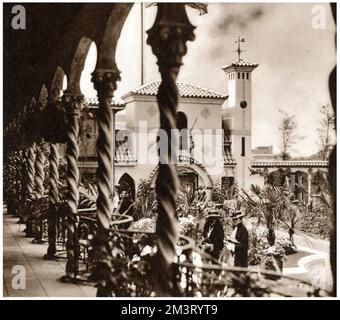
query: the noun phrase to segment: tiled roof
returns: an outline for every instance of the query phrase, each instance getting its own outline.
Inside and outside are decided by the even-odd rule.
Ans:
[[[119,145],[119,141],[117,141],[116,144],[115,163],[132,163],[136,162],[136,161],[133,156],[132,148],[129,144],[125,143]],[[97,157],[79,157],[80,168],[81,167],[96,167],[97,165]]]
[[[276,161],[253,161],[251,165],[251,166],[255,168],[256,167],[328,167],[329,163],[328,161],[309,160],[305,160],[285,161],[280,161],[274,160]]]
[[[237,67],[246,67],[255,68],[259,65],[251,62],[240,59],[232,63],[222,67],[223,70],[226,70],[230,68]]]
[[[93,98],[85,98],[84,101],[84,105],[88,107],[93,106],[95,107],[99,105],[99,103],[97,97]],[[126,103],[121,99],[113,97],[112,100],[112,106],[118,106],[122,107],[125,106]]]
[[[207,98],[222,99],[226,99],[227,95],[208,89],[197,86],[192,84],[182,83],[177,83],[177,87],[179,91],[179,96],[186,98]],[[161,81],[155,81],[146,84],[142,86],[131,91],[122,97],[123,99],[134,94],[141,95],[153,96],[157,95],[158,89]]]
[[[135,160],[133,157],[132,149],[130,145],[126,146],[127,145],[123,144],[116,148],[116,151],[115,162],[134,162]]]
[[[236,160],[230,157],[231,156],[224,155],[224,165],[236,165]]]

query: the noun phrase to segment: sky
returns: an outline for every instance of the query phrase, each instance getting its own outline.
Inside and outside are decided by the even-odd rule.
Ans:
[[[233,42],[240,36],[247,39],[242,48],[246,50],[240,57],[260,65],[253,71],[252,82],[252,147],[260,145],[273,145],[275,153],[279,151],[280,140],[279,135],[280,109],[295,115],[298,126],[297,132],[302,138],[295,146],[294,155],[309,155],[318,151],[317,134],[320,118],[320,109],[322,105],[331,105],[328,89],[328,76],[336,61],[334,37],[335,28],[329,4],[303,3],[298,4],[234,3],[208,3],[208,13],[200,16],[197,10],[187,7],[187,13],[192,24],[196,27],[195,31],[196,39],[192,42],[188,42],[188,53],[183,59],[183,64],[177,81],[191,83],[224,93],[227,89],[227,78],[221,67],[236,60],[237,56],[234,51],[237,45]],[[118,43],[116,55],[117,65],[121,72],[121,78],[115,95],[118,97],[141,85],[141,5],[137,3],[133,7],[125,23]],[[89,50],[81,80],[81,89],[86,97],[95,97],[96,93],[90,79],[96,63],[96,49],[94,43]],[[146,43],[146,33],[144,39],[144,83],[160,79],[155,57]],[[323,6],[325,14],[325,28],[317,29],[313,28],[313,17],[315,23],[315,6]],[[144,31],[149,29],[153,24],[156,12],[156,7],[145,8]]]

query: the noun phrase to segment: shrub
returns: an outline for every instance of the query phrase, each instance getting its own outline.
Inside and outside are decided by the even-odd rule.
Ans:
[[[275,243],[275,245],[271,246],[268,243],[266,231],[260,231],[253,228],[249,234],[249,240],[248,261],[249,265],[259,265],[265,269],[272,269],[272,263],[273,257],[281,268],[283,261],[288,253],[292,251],[292,247],[290,241],[284,238],[279,238]]]
[[[155,215],[156,209],[156,199],[154,190],[151,188],[149,183],[145,180],[140,180],[137,191],[137,197],[134,206],[135,215],[139,218],[149,217],[147,218],[149,218]]]
[[[157,220],[153,217],[154,218],[143,218],[137,221],[133,222],[129,228],[130,230],[149,231],[155,231],[156,221]]]
[[[262,257],[263,253],[263,251],[266,247],[267,243],[265,238],[265,234],[263,231],[262,233],[254,229],[253,228],[249,234],[249,240],[248,259],[248,263],[251,265],[256,265],[261,264]]]
[[[195,220],[195,217],[191,215],[186,216],[188,217],[181,217],[178,219],[179,223],[180,231],[181,234],[189,237],[193,239],[196,239],[197,234],[198,230],[198,222],[196,218]]]
[[[320,201],[315,201],[312,210],[304,213],[304,218],[298,227],[300,231],[319,237],[323,239],[329,239],[331,233],[332,227],[331,212],[329,208],[323,203],[319,200]]]

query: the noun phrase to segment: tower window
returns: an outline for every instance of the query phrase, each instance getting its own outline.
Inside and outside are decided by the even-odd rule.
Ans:
[[[246,74],[247,80],[249,79],[249,73]]]
[[[242,73],[242,79],[244,79],[244,73]]]
[[[238,72],[238,79],[240,79],[240,72]]]
[[[242,137],[241,144],[241,156],[243,156],[244,158],[245,154],[245,137]]]

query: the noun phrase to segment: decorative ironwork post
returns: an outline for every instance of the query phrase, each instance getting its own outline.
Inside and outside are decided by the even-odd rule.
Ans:
[[[46,259],[53,259],[56,253],[56,226],[57,216],[56,207],[59,200],[58,183],[59,178],[58,165],[59,161],[58,148],[57,144],[51,142],[50,147],[50,151],[49,162],[50,164],[49,169],[49,182],[50,188],[49,193],[50,207],[48,215],[48,241],[49,247],[48,245],[47,254],[43,257]]]
[[[67,116],[67,136],[66,149],[67,171],[67,177],[68,191],[67,200],[69,211],[67,217],[67,237],[66,248],[67,252],[66,275],[67,276],[62,278],[63,281],[76,278],[78,269],[78,247],[76,229],[79,198],[79,192],[78,188],[79,182],[78,155],[79,156],[78,138],[79,128],[78,119],[80,115],[81,105],[83,99],[83,95],[73,95],[65,93],[63,96],[63,101]]]
[[[179,183],[174,162],[172,161],[177,161],[177,142],[171,134],[172,130],[176,128],[176,119],[178,99],[178,90],[175,82],[182,63],[182,58],[187,52],[186,42],[189,40],[194,41],[193,27],[190,22],[186,13],[184,4],[167,4],[158,4],[158,9],[156,19],[152,28],[147,31],[148,35],[147,43],[152,47],[152,51],[158,60],[159,71],[162,79],[158,92],[157,97],[160,115],[160,129],[166,132],[168,139],[167,152],[163,153],[159,153],[159,168],[155,186],[158,204],[158,213],[156,225],[156,231],[158,242],[157,266],[154,268],[157,273],[157,281],[159,284],[159,289],[162,294],[170,294],[173,288],[171,271],[170,267],[173,262],[175,254],[175,248],[178,238],[178,233],[175,218],[177,192]]]
[[[97,92],[99,107],[97,114],[98,130],[98,136],[97,147],[98,159],[97,180],[98,186],[97,215],[98,227],[97,236],[94,243],[97,263],[95,273],[95,277],[99,282],[99,284],[97,296],[111,296],[112,294],[107,282],[110,277],[111,269],[110,258],[112,255],[108,239],[113,210],[114,170],[113,162],[114,158],[114,119],[111,107],[113,94],[117,87],[116,83],[120,80],[120,73],[118,69],[112,70],[99,70],[94,71],[92,75],[92,81]]]

